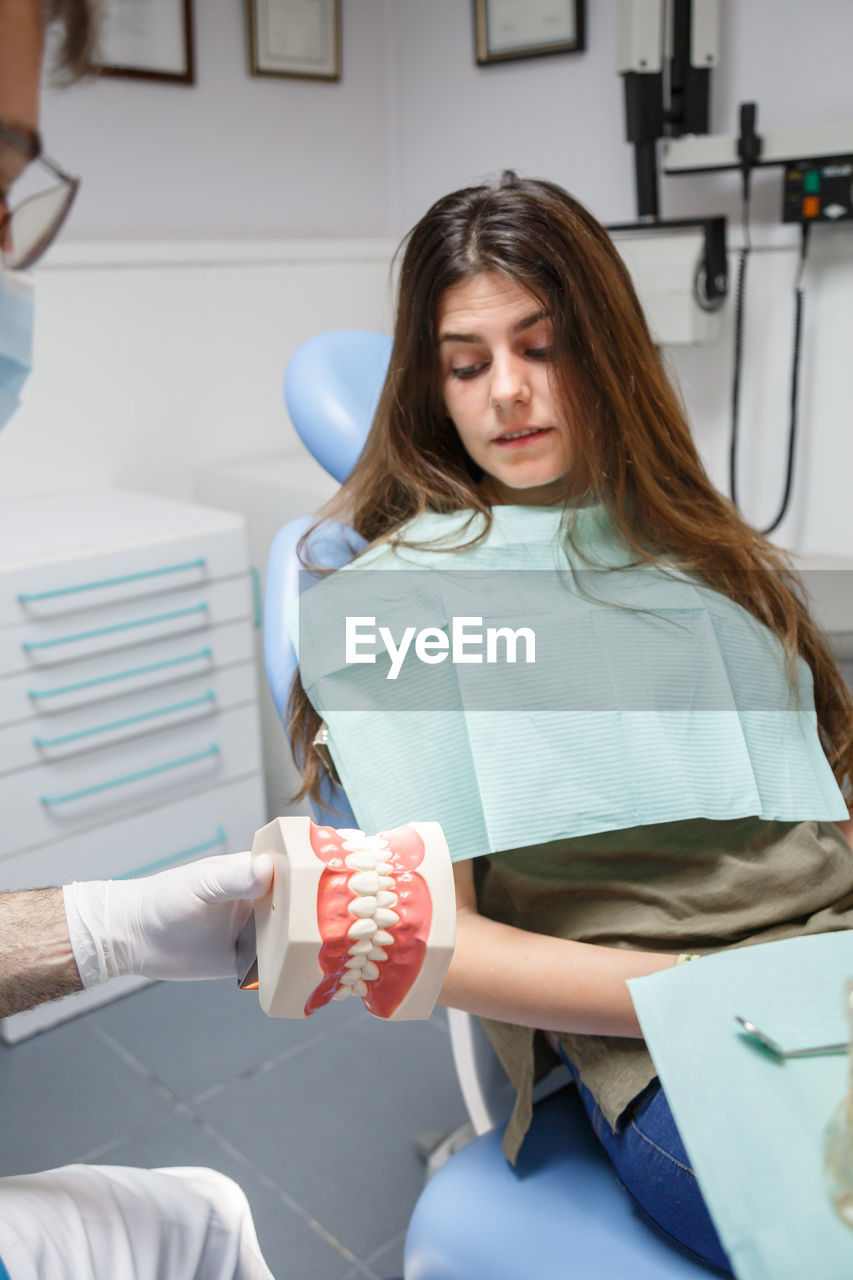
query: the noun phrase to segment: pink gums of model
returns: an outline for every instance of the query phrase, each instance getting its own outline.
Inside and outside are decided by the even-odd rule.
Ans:
[[[385,875],[393,879],[393,887],[385,891],[397,896],[392,911],[399,919],[377,933],[390,935],[391,941],[381,937],[390,951],[376,944],[376,934],[369,939],[375,945],[363,954],[380,968],[378,976],[368,983],[364,1002],[369,1011],[379,1017],[389,1018],[414,983],[423,964],[432,918],[432,902],[427,885],[415,869],[423,861],[425,850],[423,840],[410,826],[378,834],[389,846],[382,853],[382,862],[389,864]],[[348,852],[339,830],[311,824],[310,839],[313,850],[326,865],[318,887],[317,916],[323,942],[318,960],[325,976],[306,1003],[305,1012],[311,1014],[331,1000],[340,989],[347,974],[352,940],[348,933],[354,922],[349,908],[357,898],[351,887],[352,873],[345,863]]]
[[[258,990],[261,1007],[271,1017],[306,1018],[333,1000],[360,996],[370,1013],[383,1019],[402,1020],[429,1018],[439,994],[455,948],[456,910],[452,862],[440,824],[414,821],[377,835],[316,824],[305,816],[278,818],[256,833],[252,852],[271,856],[275,872],[270,894],[255,904]]]

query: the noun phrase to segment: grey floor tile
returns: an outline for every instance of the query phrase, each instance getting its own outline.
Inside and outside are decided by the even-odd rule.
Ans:
[[[170,1110],[174,1102],[150,1080],[144,1078],[101,1043],[81,1019],[56,1026],[21,1043],[0,1048],[0,1109],[4,1118],[0,1146],[0,1174],[24,1173],[72,1162],[91,1147],[163,1118]]]
[[[405,1231],[398,1237],[369,1256],[366,1260],[367,1264],[377,1275],[385,1280],[395,1280],[403,1275],[403,1269],[405,1238]],[[359,1280],[357,1272],[353,1270],[345,1275],[344,1280]]]
[[[116,1041],[184,1101],[289,1052],[301,1049],[354,1016],[337,1005],[320,1011],[307,1020],[269,1019],[260,1008],[256,993],[238,991],[234,982],[161,982],[87,1015],[85,1019]]]
[[[441,1029],[426,1023],[387,1024],[371,1018],[363,1015],[340,1035],[332,1035],[313,1052],[296,1055],[199,1103],[197,1109],[217,1132],[241,1151],[250,1153],[252,1162],[363,1260],[402,1234],[423,1184],[424,1168],[414,1148],[418,1133],[454,1130],[466,1118],[453,1067],[449,1039]]]
[[[167,1120],[135,1133],[106,1151],[94,1150],[88,1154],[91,1163],[132,1165],[147,1168],[175,1165],[191,1166],[200,1165],[216,1169],[237,1181],[245,1193],[251,1206],[260,1245],[269,1266],[277,1280],[343,1280],[344,1275],[352,1275],[353,1280],[365,1280],[371,1273],[331,1239],[302,1211],[291,1203],[237,1152],[222,1144],[188,1108],[180,1105]]]

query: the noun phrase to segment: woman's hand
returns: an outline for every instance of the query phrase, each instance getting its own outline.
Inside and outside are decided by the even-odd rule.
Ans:
[[[625,980],[675,966],[676,956],[625,950],[571,941],[533,933],[487,919],[477,912],[471,860],[454,865],[457,902],[457,937],[454,955],[438,1002],[478,1015],[545,1030],[633,1037],[642,1036]]]

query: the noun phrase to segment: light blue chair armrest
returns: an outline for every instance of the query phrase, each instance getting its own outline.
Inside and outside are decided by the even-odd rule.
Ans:
[[[297,552],[299,542],[315,521],[313,517],[301,517],[290,522],[281,529],[273,542],[268,561],[264,621],[264,659],[268,684],[283,727],[287,733],[287,703],[297,664],[296,654],[290,638],[288,620],[291,604],[301,592],[317,582],[323,576],[303,567]],[[325,568],[338,568],[347,563],[366,543],[353,529],[339,522],[325,521],[312,534],[306,547],[305,558],[309,564],[321,565]],[[311,803],[317,821],[339,827],[357,827],[354,815],[342,789],[328,782],[323,789],[323,796],[330,808],[326,809]]]
[[[292,355],[285,374],[284,394],[291,420],[310,453],[340,483],[347,478],[361,453],[384,381],[392,344],[390,335],[364,330],[336,330],[321,334],[301,344]]]

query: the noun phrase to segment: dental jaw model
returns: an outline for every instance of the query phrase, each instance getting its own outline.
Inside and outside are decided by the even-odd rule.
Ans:
[[[440,824],[415,822],[371,837],[356,829],[336,829],[301,818],[279,818],[255,834],[253,854],[269,853],[274,863],[273,893],[255,905],[259,1000],[268,1016],[305,1018],[330,1001],[357,996],[376,1017],[393,1020],[428,1018],[434,1006],[453,953],[456,917],[452,865]]]

